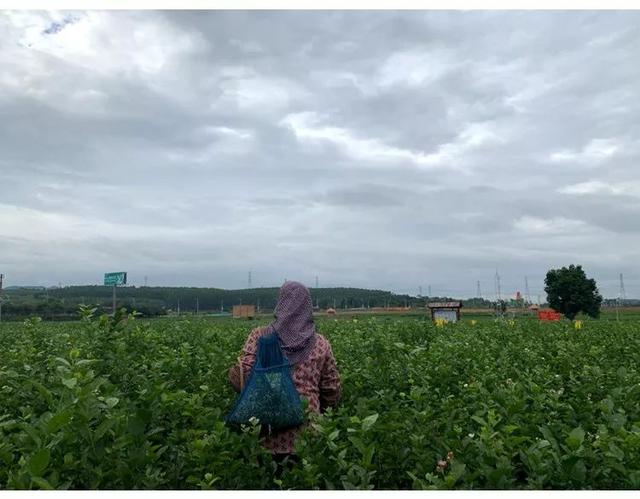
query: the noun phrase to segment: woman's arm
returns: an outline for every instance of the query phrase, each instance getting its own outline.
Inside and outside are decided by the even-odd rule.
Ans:
[[[327,340],[327,348],[328,348],[323,366],[320,383],[320,407],[322,413],[329,407],[336,407],[340,398],[341,390],[340,378],[335,359],[330,345]]]
[[[256,358],[257,347],[257,343],[261,330],[260,328],[256,328],[251,332],[246,341],[240,358],[240,362],[235,364],[229,370],[228,376],[231,384],[236,391],[240,392],[242,388],[241,384],[245,383],[250,373]]]

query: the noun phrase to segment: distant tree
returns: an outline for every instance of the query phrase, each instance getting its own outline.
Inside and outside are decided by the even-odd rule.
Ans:
[[[549,306],[554,310],[563,314],[572,321],[578,313],[582,312],[594,318],[599,317],[602,297],[599,293],[594,279],[588,279],[581,266],[570,265],[568,268],[554,269],[549,270],[545,279],[545,292],[547,293]]]

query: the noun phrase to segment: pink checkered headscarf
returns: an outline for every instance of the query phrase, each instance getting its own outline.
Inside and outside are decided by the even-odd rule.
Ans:
[[[294,281],[287,281],[280,290],[276,307],[274,313],[275,320],[268,326],[277,333],[284,354],[292,366],[307,358],[315,344],[316,338],[316,332],[313,320],[313,307],[310,292],[304,285]]]

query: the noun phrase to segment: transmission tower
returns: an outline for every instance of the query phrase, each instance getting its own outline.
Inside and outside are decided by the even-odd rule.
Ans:
[[[620,286],[619,293],[619,298],[624,301],[625,299],[626,301],[626,294],[624,286],[623,275],[621,272],[619,275]]]
[[[428,288],[428,296],[431,297],[431,285],[429,285]]]
[[[531,303],[531,299],[530,294],[528,283],[528,278],[529,277],[525,276],[525,298],[528,303]]]
[[[147,287],[148,280],[148,276],[144,276],[144,286]]]
[[[495,278],[495,285],[496,297],[497,301],[501,301],[501,289],[500,276],[497,270],[496,269]]]
[[[251,269],[248,273],[248,289],[252,289],[252,272]]]
[[[421,297],[422,297],[422,286],[419,286],[419,292],[418,296]]]
[[[317,289],[319,286],[318,276],[316,274],[315,279],[315,288]]]
[[[480,282],[478,279],[477,284],[477,288],[476,297],[480,299],[482,298]]]

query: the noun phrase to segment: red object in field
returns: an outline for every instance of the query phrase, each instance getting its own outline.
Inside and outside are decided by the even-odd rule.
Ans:
[[[559,313],[552,310],[539,310],[538,312],[538,316],[539,320],[544,321],[559,321],[563,315]]]

